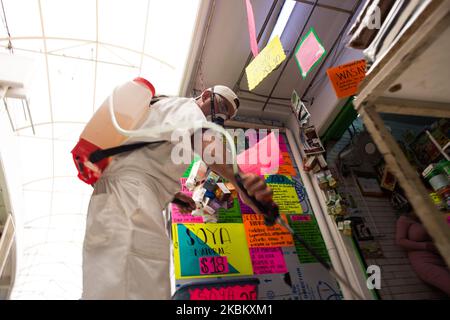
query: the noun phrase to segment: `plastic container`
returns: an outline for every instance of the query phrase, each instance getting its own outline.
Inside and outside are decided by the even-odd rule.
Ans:
[[[90,163],[89,158],[90,154],[95,151],[101,149],[106,149],[119,146],[129,137],[121,135],[115,128],[112,123],[109,107],[110,97],[108,96],[87,124],[80,136],[80,140],[72,151],[73,158],[78,171],[78,177],[83,181],[89,184],[95,183],[109,163],[111,159],[105,159],[95,163]],[[155,93],[155,90],[152,84],[144,78],[137,78],[132,81],[127,82],[116,88],[113,93],[114,103],[113,107],[116,119],[120,126],[126,130],[133,130],[139,128],[147,118],[149,111],[151,100]]]
[[[444,160],[434,165],[430,165],[426,170],[425,177],[435,192],[435,197],[432,197],[435,204],[440,210],[450,210],[450,161]],[[440,198],[441,200],[439,203],[436,198]]]
[[[441,198],[445,207],[444,210],[450,211],[450,186],[447,186],[447,187],[440,189],[437,193]]]

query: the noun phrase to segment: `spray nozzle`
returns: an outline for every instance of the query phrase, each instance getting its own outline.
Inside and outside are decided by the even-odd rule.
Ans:
[[[253,203],[264,216],[264,221],[267,226],[272,226],[276,223],[279,216],[279,209],[276,203],[272,201],[268,203],[263,203],[259,201],[254,197],[249,195],[246,190],[243,184],[241,176],[239,174],[235,174],[235,178],[237,183],[239,187],[245,194]]]

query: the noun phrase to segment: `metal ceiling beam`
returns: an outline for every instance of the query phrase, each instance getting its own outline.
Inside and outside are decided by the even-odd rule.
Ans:
[[[272,88],[269,95],[266,100],[262,109],[261,108],[262,113],[264,111],[272,96],[284,72],[295,53],[295,49],[300,41],[307,26],[314,12],[319,0],[316,0],[314,5],[310,11],[303,27],[297,38],[294,46],[290,53],[288,58],[285,61],[280,73],[278,75],[277,79]]]
[[[84,42],[87,44],[96,44],[101,45],[107,47],[111,47],[121,49],[141,55],[143,52],[139,51],[119,45],[92,40],[86,39],[63,37],[53,37],[31,36],[25,36],[23,37],[11,37],[11,40],[45,40],[54,40],[73,41]],[[176,67],[167,62],[144,52],[144,56],[152,59],[157,61],[162,64],[163,64],[172,69]],[[9,38],[0,37],[0,42],[9,40]]]
[[[56,49],[50,50],[46,53],[54,53],[60,51],[67,50],[75,48],[77,48],[88,45],[89,43],[87,42],[85,43],[78,44],[74,45],[66,46]]]
[[[139,67],[137,66],[124,64],[113,62],[105,61],[101,60],[97,60],[86,58],[71,56],[63,54],[47,53],[45,53],[41,51],[29,49],[14,47],[14,49],[19,51],[36,53],[51,56],[61,57],[71,59],[93,62],[97,61],[99,63],[109,64],[112,65],[124,67],[134,68],[138,69]],[[4,46],[0,46],[0,47],[5,48],[7,48]]]
[[[247,90],[239,89],[239,92],[245,93],[256,96],[260,97],[267,98],[267,95],[257,93]],[[281,97],[272,97],[270,98],[274,100],[291,101],[291,98]]]
[[[332,5],[320,4],[321,3],[317,4],[317,7],[323,8],[339,12],[342,12],[348,14],[352,14],[352,10],[348,10],[340,7],[330,6]],[[314,5],[314,3],[313,1],[303,0],[294,0],[297,2],[310,5]]]
[[[240,100],[253,102],[262,103],[263,101],[256,99],[245,97],[241,97],[243,96],[239,97]],[[273,102],[272,101],[271,105],[282,106],[284,110],[285,109],[290,109],[290,105],[281,103]]]

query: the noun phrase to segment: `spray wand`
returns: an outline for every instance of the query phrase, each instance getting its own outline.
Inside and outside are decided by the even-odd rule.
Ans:
[[[247,192],[243,185],[242,180],[239,174],[235,174],[235,178],[239,187],[258,209],[262,213],[264,217],[264,221],[267,226],[272,226],[278,224],[287,229],[296,240],[326,269],[336,279],[346,286],[347,286],[354,296],[361,300],[364,300],[361,296],[348,282],[348,281],[338,274],[331,265],[320,256],[303,238],[296,233],[294,231],[281,217],[279,213],[279,209],[275,202],[267,203],[262,203],[257,200],[254,196],[250,196]]]

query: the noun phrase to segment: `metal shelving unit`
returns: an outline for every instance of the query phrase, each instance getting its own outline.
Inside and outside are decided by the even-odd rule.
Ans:
[[[443,218],[443,214],[436,209],[417,173],[412,167],[391,133],[385,126],[379,113],[390,113],[408,116],[427,116],[445,118],[450,118],[450,0],[433,0],[428,3],[409,25],[401,37],[391,45],[387,51],[374,63],[360,87],[358,96],[354,103],[356,109],[361,116],[366,127],[384,158],[391,172],[395,175],[424,226],[433,238],[436,246],[450,267],[450,229]]]

